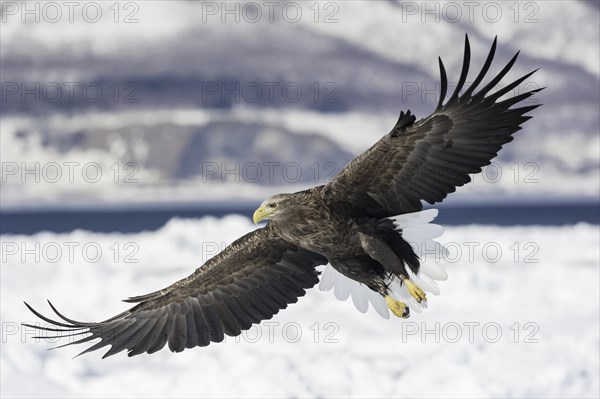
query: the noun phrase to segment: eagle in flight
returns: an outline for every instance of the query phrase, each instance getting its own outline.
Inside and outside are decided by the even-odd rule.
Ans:
[[[351,297],[356,308],[365,313],[370,303],[383,317],[389,317],[389,312],[404,318],[427,304],[425,291],[439,293],[436,281],[447,279],[446,272],[438,263],[422,261],[424,252],[444,253],[445,248],[433,240],[442,233],[441,227],[430,223],[438,213],[435,209],[423,210],[422,200],[432,204],[442,201],[447,195],[470,181],[470,174],[479,173],[530,117],[524,115],[541,104],[511,108],[542,89],[528,91],[503,100],[498,99],[516,88],[536,71],[531,72],[491,94],[516,61],[518,52],[499,73],[477,91],[492,63],[496,47],[495,38],[483,67],[470,86],[463,91],[470,65],[470,45],[466,36],[462,69],[456,88],[446,101],[448,82],[444,66],[440,58],[441,92],[437,107],[431,115],[417,121],[410,111],[402,113],[391,131],[350,163],[329,183],[300,192],[274,195],[263,202],[253,215],[254,223],[267,219],[268,223],[238,239],[187,277],[159,291],[125,300],[137,305],[105,321],[93,323],[75,321],[64,316],[50,303],[51,308],[61,320],[48,318],[26,304],[33,313],[50,325],[23,324],[41,331],[42,338],[54,337],[52,333],[59,333],[71,341],[62,346],[98,341],[81,353],[86,353],[110,345],[104,357],[126,350],[129,356],[156,352],[166,345],[175,352],[224,340],[224,335],[235,336],[286,308],[319,282],[317,266],[327,265],[321,277],[321,290],[333,289],[336,297],[342,301]]]

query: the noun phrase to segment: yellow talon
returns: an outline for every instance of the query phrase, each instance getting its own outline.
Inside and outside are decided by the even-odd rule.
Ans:
[[[425,301],[427,300],[425,292],[419,287],[414,283],[408,279],[404,279],[403,281],[405,284],[407,289],[411,296],[413,296],[418,303],[421,303],[424,299]]]
[[[396,317],[407,318],[410,316],[410,310],[408,306],[404,303],[400,301],[395,300],[395,299],[388,295],[389,296],[384,296],[388,307]]]

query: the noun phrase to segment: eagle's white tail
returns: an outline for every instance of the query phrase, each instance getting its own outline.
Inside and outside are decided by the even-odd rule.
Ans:
[[[437,208],[428,210],[395,216],[390,218],[405,241],[409,243],[420,259],[420,270],[416,275],[407,268],[411,280],[422,289],[435,295],[440,293],[437,281],[447,280],[448,275],[439,262],[447,253],[446,247],[433,240],[443,234],[443,226],[431,223],[438,214]],[[319,289],[326,291],[333,289],[337,299],[344,301],[351,297],[355,306],[360,312],[364,313],[368,310],[369,304],[384,318],[389,318],[389,311],[385,299],[379,294],[373,291],[366,286],[341,274],[330,265],[327,265],[321,276]],[[426,300],[419,303],[412,297],[400,279],[393,277],[388,283],[393,297],[406,303],[410,309],[419,312],[428,306]]]

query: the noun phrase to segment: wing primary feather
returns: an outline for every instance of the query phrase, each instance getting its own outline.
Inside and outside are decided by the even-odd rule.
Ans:
[[[150,325],[149,330],[144,332],[143,336],[139,337],[137,341],[128,351],[127,356],[131,357],[135,355],[140,354],[148,350],[155,341],[158,335],[158,333],[164,325],[164,323],[161,323],[160,319],[155,319],[153,323]]]
[[[53,350],[73,345],[78,344],[84,343],[92,340],[97,339],[97,337],[93,335],[89,335],[91,336],[84,337],[80,339],[70,342],[51,348],[48,350]],[[37,338],[35,337],[34,337],[32,338]]]
[[[443,103],[447,92],[447,76],[445,68],[442,60],[441,57],[438,57],[440,73],[441,85],[441,89],[439,101],[435,111],[434,112],[439,110],[443,107]]]
[[[544,104],[537,104],[529,106],[528,106],[512,109],[512,111],[516,111],[515,114],[517,114],[513,117],[519,116],[522,116],[522,115],[531,111],[543,105]],[[525,118],[529,119],[532,117],[530,116],[523,116]]]
[[[111,349],[104,354],[103,358],[113,355],[125,349],[130,346],[132,342],[131,337],[145,325],[146,321],[140,322],[136,321],[124,330],[114,334],[114,339],[111,343]]]
[[[61,329],[59,328],[54,328],[39,326],[34,325],[26,323],[21,323],[22,326],[33,328],[37,330],[56,332],[68,332],[79,331],[79,333],[86,333],[88,329],[84,327],[79,327],[79,328],[74,326],[66,327]]]
[[[480,101],[492,88],[496,86],[501,79],[505,76],[512,67],[516,61],[521,51],[518,51],[503,69],[483,88],[477,93],[473,97],[473,101]]]
[[[526,79],[532,75],[539,70],[539,68],[534,70],[520,78],[503,88],[485,98],[485,101],[494,102],[503,95],[514,89],[516,87]]]
[[[507,99],[499,102],[495,103],[494,107],[495,107],[500,111],[504,111],[511,107],[511,106],[516,104],[532,96],[532,95],[545,89],[543,86],[542,88],[536,89]]]
[[[481,82],[485,76],[490,67],[494,57],[497,43],[497,35],[493,41],[492,45],[485,62],[480,72],[474,81],[465,92],[461,98],[469,98],[473,92]]]
[[[133,349],[141,343],[143,343],[155,326],[158,321],[157,319],[147,319],[140,328],[139,328],[128,338],[129,344],[127,348],[130,353]]]
[[[76,325],[71,324],[67,324],[53,320],[43,315],[34,309],[26,302],[23,302],[26,306],[34,315],[47,322],[60,327],[65,327],[70,329],[75,328],[82,328],[80,329],[86,328],[83,326],[79,327]],[[30,327],[38,328],[39,327],[33,326]]]
[[[460,92],[462,89],[467,78],[468,73],[470,64],[470,46],[469,42],[468,35],[465,34],[465,42],[464,55],[462,69],[456,88],[450,98],[446,104],[448,105],[454,103],[458,97]]]
[[[137,350],[139,346],[143,346],[142,352],[148,352],[150,349],[156,342],[159,338],[159,336],[163,330],[168,318],[166,311],[162,310],[162,314],[158,317],[156,322],[150,331],[138,345],[134,346],[133,350]]]
[[[51,308],[60,318],[69,323],[70,323],[75,326],[88,327],[90,327],[96,325],[96,323],[89,323],[79,322],[68,318],[63,315],[56,309],[52,303],[48,300],[48,303]]]
[[[90,347],[81,352],[75,356],[75,358],[85,354],[99,349],[109,344],[110,343],[106,340],[102,339],[101,341]]]

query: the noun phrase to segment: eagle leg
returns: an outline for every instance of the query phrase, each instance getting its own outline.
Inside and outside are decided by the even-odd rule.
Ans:
[[[386,295],[385,299],[387,306],[394,315],[398,317],[404,318],[408,318],[410,315],[410,310],[408,306],[404,303],[400,301],[396,300],[389,295]]]
[[[427,300],[425,292],[413,282],[410,280],[404,277],[403,281],[409,294],[419,303],[420,303]]]
[[[390,271],[395,275],[400,278],[405,285],[410,295],[419,303],[425,300],[426,302],[426,293],[412,281],[409,278],[403,261],[385,241],[377,237],[371,236],[359,231],[359,236],[362,247],[369,256],[379,262],[386,269]],[[388,300],[388,308],[390,302]]]

